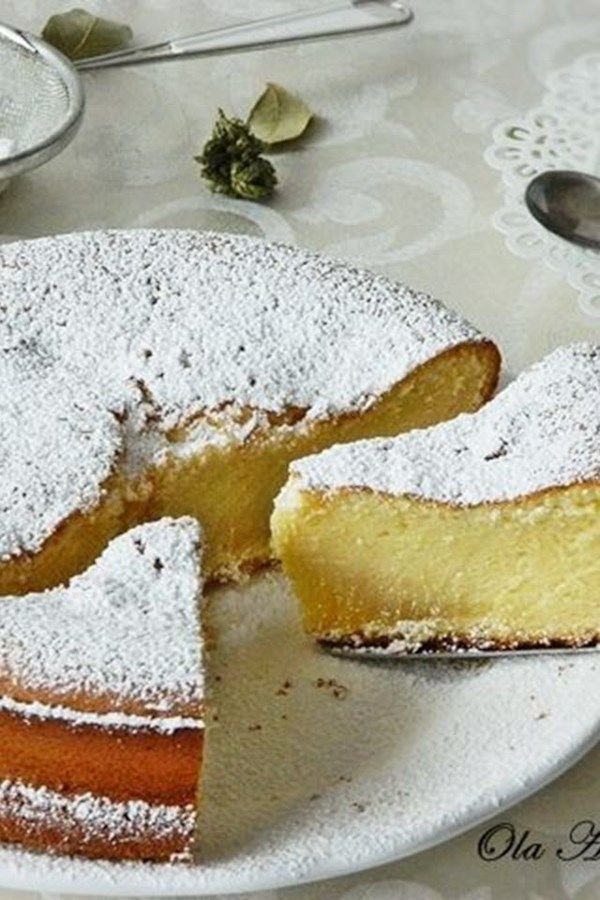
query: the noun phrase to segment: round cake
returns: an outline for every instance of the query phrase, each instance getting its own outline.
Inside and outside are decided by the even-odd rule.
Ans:
[[[271,559],[269,516],[291,460],[337,443],[425,426],[480,407],[494,391],[500,362],[497,348],[460,317],[429,297],[372,274],[305,252],[244,237],[177,231],[83,233],[11,244],[0,247],[0,576],[0,646],[0,839],[36,848],[105,858],[168,859],[189,853],[194,837],[202,756],[204,699],[199,606],[202,578],[232,579]]]
[[[0,247],[0,593],[27,593],[60,584],[91,565],[110,539],[132,526],[163,516],[192,515],[202,523],[205,538],[204,565],[208,579],[234,579],[270,559],[269,518],[274,497],[285,481],[289,461],[333,444],[427,425],[479,407],[494,392],[499,364],[498,350],[463,319],[429,297],[375,275],[314,254],[245,237],[193,231],[88,232],[14,243]]]

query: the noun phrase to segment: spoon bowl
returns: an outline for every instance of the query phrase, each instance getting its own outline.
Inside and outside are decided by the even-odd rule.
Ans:
[[[593,175],[571,170],[551,170],[542,173],[533,179],[528,185],[525,192],[525,202],[531,214],[548,230],[568,241],[589,248],[600,249],[600,178]]]

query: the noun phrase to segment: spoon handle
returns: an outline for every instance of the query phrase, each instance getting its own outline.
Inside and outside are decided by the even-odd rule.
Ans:
[[[221,54],[245,52],[281,45],[359,34],[408,24],[412,18],[412,10],[399,0],[347,0],[332,7],[318,7],[310,10],[270,17],[243,24],[196,34],[172,40],[76,61],[74,65],[81,71]]]

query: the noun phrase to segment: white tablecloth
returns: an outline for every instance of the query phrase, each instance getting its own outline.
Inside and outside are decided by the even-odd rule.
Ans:
[[[12,183],[0,200],[0,237],[29,236],[105,226],[183,226],[247,232],[303,245],[353,260],[437,294],[500,342],[509,372],[517,371],[556,344],[600,334],[593,259],[586,268],[587,294],[565,265],[552,265],[553,249],[513,220],[520,210],[510,209],[510,175],[503,164],[508,150],[498,131],[516,137],[511,125],[539,108],[551,87],[564,100],[565,92],[547,77],[597,49],[600,36],[600,8],[596,0],[415,0],[416,22],[407,30],[341,42],[85,76],[88,106],[82,131],[67,152],[44,168]],[[340,898],[347,900],[475,900],[510,898],[592,900],[600,895],[600,862],[560,862],[550,853],[539,861],[482,862],[476,854],[480,829],[406,861],[337,881],[252,895],[254,900]],[[267,80],[280,82],[303,97],[320,116],[306,140],[275,159],[282,183],[276,198],[265,206],[216,197],[207,191],[192,160],[212,125],[217,105],[243,116]],[[293,0],[124,0],[87,3],[89,8],[130,22],[140,42],[312,4]],[[532,840],[556,841],[579,819],[600,817],[600,753],[596,750],[564,777],[503,817],[530,831]],[[48,14],[73,5],[62,0],[3,0],[1,19],[39,31]],[[553,122],[538,125],[565,138],[558,152],[569,153],[570,68],[564,79],[567,101],[552,108]],[[525,165],[535,163],[536,142],[532,138],[519,146]],[[581,159],[594,168],[599,129],[595,131]]]

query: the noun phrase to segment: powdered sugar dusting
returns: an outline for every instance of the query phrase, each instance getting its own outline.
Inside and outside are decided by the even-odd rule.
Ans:
[[[35,549],[76,509],[87,510],[99,500],[102,485],[111,473],[122,447],[121,431],[118,422],[90,387],[75,381],[70,384],[52,377],[52,371],[37,359],[24,355],[15,357],[4,345],[0,359],[0,514],[2,518],[0,533],[0,560]]]
[[[389,439],[374,439],[336,447],[294,463],[291,468],[293,477],[283,502],[290,502],[297,489],[333,490],[344,487],[366,488],[392,495],[404,494],[460,505],[509,500],[551,487],[600,479],[600,346],[577,344],[557,349],[520,376],[478,413],[461,415],[451,421]]]
[[[85,573],[72,579],[67,586],[24,597],[3,597],[0,606],[0,677],[17,702],[39,694],[76,709],[171,718],[180,715],[198,718],[203,697],[202,652],[198,607],[201,590],[198,523],[192,519],[164,519],[132,529],[111,542],[96,563]]]
[[[33,787],[18,781],[3,780],[0,784],[0,815],[9,815],[28,825],[33,831],[38,825],[46,828],[58,826],[68,840],[72,831],[82,832],[84,842],[100,838],[115,844],[142,836],[149,838],[187,837],[192,838],[195,824],[195,810],[193,806],[157,805],[138,800],[119,802],[89,794],[65,795],[44,787]]]
[[[35,701],[27,703],[16,701],[11,696],[0,697],[0,712],[12,713],[29,720],[57,720],[75,727],[92,726],[106,730],[125,729],[129,731],[140,729],[157,731],[168,735],[182,729],[198,730],[204,728],[204,719],[198,718],[175,716],[165,716],[155,717],[127,714],[115,711],[104,713],[85,712],[58,705],[48,705]]]
[[[294,405],[310,420],[365,407],[422,362],[459,343],[481,338],[476,330],[428,296],[323,257],[245,237],[183,231],[85,232],[5,245],[0,249],[0,500],[3,526],[0,536],[0,557],[38,550],[60,522],[75,510],[88,508],[98,501],[106,476],[144,445],[147,454],[149,433],[165,433],[192,415],[242,408],[278,412]]]

